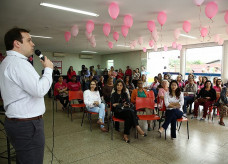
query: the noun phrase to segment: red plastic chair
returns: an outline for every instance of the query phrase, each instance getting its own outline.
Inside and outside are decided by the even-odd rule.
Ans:
[[[73,109],[74,108],[84,108],[86,107],[84,103],[78,104],[72,104],[71,101],[74,100],[83,100],[83,92],[81,91],[69,91],[69,102],[68,113],[68,117],[70,112],[71,116],[71,121],[73,121],[72,117]]]
[[[144,98],[136,97],[136,111],[143,108],[146,108],[154,110],[154,106],[155,104],[154,99],[150,98],[151,97]],[[151,121],[153,120],[154,121],[154,125],[153,129],[154,129],[156,121],[156,120],[160,120],[160,117],[158,115],[154,114],[151,115],[137,115],[140,121],[141,120],[151,120]],[[152,112],[154,113],[154,111]]]
[[[210,115],[213,122],[213,120],[216,108],[217,110],[217,117],[219,114],[219,110],[217,106],[213,104],[216,102],[217,102],[220,97],[217,97],[214,103],[210,106],[209,105],[208,119],[209,121],[210,117]],[[211,112],[213,111],[212,116],[211,116]]]

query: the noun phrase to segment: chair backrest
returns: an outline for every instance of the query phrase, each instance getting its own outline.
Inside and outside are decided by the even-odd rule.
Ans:
[[[161,111],[166,111],[166,107],[164,101],[164,99],[160,99],[158,95],[157,100],[157,105],[159,105],[157,106],[162,105],[162,107],[158,109]]]
[[[81,91],[69,91],[69,101],[77,99],[79,99],[83,100],[83,92]]]
[[[152,91],[148,91],[147,93],[148,97],[153,99],[154,100],[155,99],[154,92]]]
[[[154,109],[154,104],[155,106],[154,100],[149,97],[146,98],[136,97],[136,110],[138,110],[144,108]]]

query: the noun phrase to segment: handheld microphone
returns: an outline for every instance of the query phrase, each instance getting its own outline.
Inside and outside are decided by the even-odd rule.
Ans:
[[[35,54],[42,60],[44,61],[44,57],[41,52],[40,50],[35,50]]]

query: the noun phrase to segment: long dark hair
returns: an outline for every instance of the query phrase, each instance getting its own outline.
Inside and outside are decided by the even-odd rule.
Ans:
[[[210,91],[212,88],[212,82],[210,80],[206,80],[206,82],[204,84],[204,90],[206,87],[206,83],[210,82],[211,86],[210,87]]]
[[[121,92],[124,93],[122,92],[126,92],[126,86],[122,79],[117,79],[119,80],[116,80],[114,87],[115,92],[117,92],[117,87],[118,83],[122,83],[123,87]]]
[[[172,80],[169,85],[169,93],[171,97],[172,95],[172,91],[171,87],[172,83],[176,83],[177,87],[177,89],[175,91],[175,96],[179,99],[180,98],[181,90],[179,87],[178,82],[176,80]]]
[[[74,68],[72,67],[74,66],[70,66],[67,73],[70,74],[71,70],[70,67]]]
[[[221,79],[217,79],[216,82],[216,86],[219,87],[218,81],[220,80],[222,83],[222,80]],[[221,85],[223,88],[223,83]]]
[[[98,91],[98,85],[96,80],[92,80],[89,84],[89,90],[91,90],[91,87],[90,85],[93,81],[96,85],[96,86],[94,90],[94,91]]]
[[[124,82],[126,85],[126,78],[129,77],[129,84],[133,83],[132,82],[132,78],[131,77],[127,75],[127,76],[124,77]]]

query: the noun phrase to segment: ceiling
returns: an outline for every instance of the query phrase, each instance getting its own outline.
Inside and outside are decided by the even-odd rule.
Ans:
[[[95,51],[99,54],[107,54],[125,52],[129,51],[142,50],[143,46],[149,48],[150,33],[147,27],[147,21],[152,20],[156,21],[156,26],[160,37],[162,33],[162,41],[160,38],[157,43],[158,47],[167,45],[169,48],[174,40],[174,30],[180,27],[181,33],[186,34],[182,29],[182,24],[186,19],[192,24],[192,28],[188,35],[197,37],[197,39],[192,39],[184,37],[180,37],[177,42],[184,45],[212,42],[214,41],[213,36],[218,33],[224,40],[228,40],[228,34],[226,34],[226,25],[224,19],[225,11],[228,10],[228,0],[214,0],[217,2],[219,10],[217,14],[213,19],[213,22],[205,16],[205,5],[212,0],[205,0],[201,7],[201,22],[202,26],[210,27],[210,34],[211,38],[208,37],[204,39],[200,38],[199,25],[200,25],[199,16],[200,8],[196,6],[192,0],[146,0],[142,1],[136,0],[116,0],[120,8],[120,13],[116,21],[112,20],[108,12],[108,7],[111,1],[112,0],[42,0],[1,0],[0,5],[0,22],[1,26],[0,35],[0,49],[4,49],[4,35],[7,30],[15,26],[30,29],[30,33],[34,35],[49,36],[54,38],[50,39],[33,38],[36,47],[43,51],[73,53],[79,53],[84,50]],[[88,16],[60,10],[43,7],[39,5],[41,2],[45,2],[92,12],[99,14],[99,17]],[[114,29],[120,33],[119,40],[114,45],[112,49],[108,48],[107,39],[103,33],[103,23],[109,22]],[[92,49],[85,35],[85,25],[88,20],[93,20],[95,23],[95,28],[93,32],[96,39],[96,47]],[[131,14],[134,21],[133,25],[126,39],[121,35],[121,26],[123,23],[124,14]],[[64,38],[64,32],[69,31],[74,24],[77,24],[79,28],[79,33],[77,37],[72,39],[67,44]],[[122,47],[117,47],[116,44],[127,45],[131,41],[136,39],[139,37],[143,37],[144,45],[138,45],[133,49]],[[167,14],[167,20],[163,27],[162,32],[160,32],[161,28],[157,20],[157,15],[159,11],[165,11]],[[114,41],[111,32],[108,39],[109,41]]]

